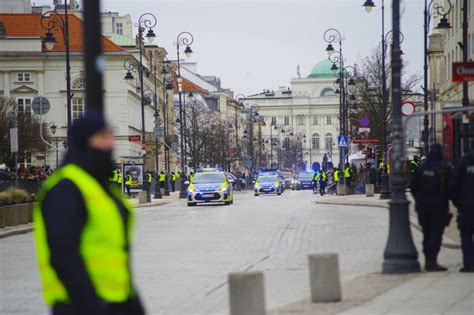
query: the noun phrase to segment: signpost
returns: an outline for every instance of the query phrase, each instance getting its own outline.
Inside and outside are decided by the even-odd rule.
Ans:
[[[455,82],[461,82],[474,81],[474,62],[454,62],[452,66],[453,71],[452,74],[452,81]]]
[[[18,144],[18,128],[14,127],[16,128],[10,128],[10,139],[11,149],[11,153],[16,153],[19,151]]]
[[[139,135],[129,135],[128,138],[129,142],[141,142],[141,136]]]
[[[416,107],[414,103],[409,101],[405,101],[407,102],[402,103],[401,108],[401,114],[404,116],[409,116],[416,112]]]
[[[44,115],[49,112],[50,108],[50,103],[48,99],[44,97],[40,96],[34,98],[31,104],[31,107],[34,113],[40,115]]]
[[[338,148],[347,148],[349,147],[349,143],[348,136],[344,135],[340,135],[342,136],[338,136]]]

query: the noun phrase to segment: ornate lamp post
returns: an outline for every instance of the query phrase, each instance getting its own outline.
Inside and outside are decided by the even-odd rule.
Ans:
[[[185,175],[185,151],[184,146],[185,120],[185,114],[183,111],[183,84],[181,75],[180,62],[180,50],[181,46],[186,46],[184,52],[187,57],[190,57],[193,52],[190,45],[192,44],[194,40],[193,35],[189,32],[185,31],[178,34],[176,41],[174,44],[177,49],[177,63],[178,67],[177,80],[178,87],[179,107],[180,138],[180,155],[181,172],[182,176],[181,178],[180,193],[179,198],[187,198],[186,186],[182,183]]]
[[[68,5],[67,0],[65,0],[64,5],[65,11],[64,16],[56,11],[48,11],[43,14],[40,21],[43,29],[48,30],[42,40],[42,41],[48,51],[52,51],[57,41],[52,31],[53,29],[58,28],[62,33],[66,51],[66,93],[67,101],[66,99],[67,117],[67,138],[69,143],[70,130],[72,123],[72,114],[71,101],[72,97],[71,88],[71,77],[70,56],[69,33]]]
[[[403,166],[405,162],[405,156],[404,152],[405,138],[402,126],[401,111],[401,75],[402,65],[400,45],[400,0],[393,0],[392,8],[393,12],[392,23],[393,37],[391,53],[392,96],[393,112],[392,135],[394,158],[394,165],[391,182],[392,192],[389,214],[389,234],[384,253],[383,273],[392,274],[411,273],[420,271],[420,266],[418,262],[418,255],[414,245],[410,228],[409,215],[409,202],[407,199],[405,191],[406,187],[406,180],[404,173]]]

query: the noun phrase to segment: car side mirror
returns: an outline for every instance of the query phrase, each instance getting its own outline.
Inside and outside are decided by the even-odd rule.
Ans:
[[[184,182],[185,185],[189,185],[190,184],[190,180],[189,182],[188,180]]]

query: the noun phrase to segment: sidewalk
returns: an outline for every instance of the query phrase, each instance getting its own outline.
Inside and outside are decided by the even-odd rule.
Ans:
[[[323,204],[343,205],[358,206],[383,207],[388,208],[389,206],[389,200],[381,200],[379,194],[377,194],[373,197],[367,197],[364,195],[351,195],[343,196],[327,195],[323,197],[318,196],[316,203]],[[445,230],[443,242],[443,246],[451,248],[460,248],[460,238],[455,216],[454,215],[450,225]],[[417,215],[415,211],[415,205],[412,196],[407,193],[407,197],[410,202],[410,220],[412,225],[417,229],[421,231],[421,227],[419,225]],[[457,212],[456,208],[451,204],[451,213],[456,214]]]

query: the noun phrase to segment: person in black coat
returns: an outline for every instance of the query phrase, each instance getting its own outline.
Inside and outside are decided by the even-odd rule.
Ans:
[[[451,173],[451,166],[443,160],[443,152],[440,144],[435,143],[431,145],[429,154],[427,158],[422,164],[413,174],[411,184],[411,191],[415,199],[419,222],[422,228],[423,236],[423,250],[425,257],[425,271],[445,271],[448,269],[439,265],[437,261],[437,257],[441,247],[442,237],[445,228],[448,224],[450,219],[449,206],[449,177]]]
[[[459,270],[462,272],[474,272],[474,150],[471,150],[469,153],[462,157],[456,166],[450,182],[450,189],[453,202],[458,209],[458,215],[457,220],[461,238],[461,244],[463,256],[463,267]]]
[[[52,315],[141,315],[146,314],[136,293],[123,303],[105,303],[97,294],[80,253],[81,234],[87,222],[87,212],[84,199],[77,186],[69,180],[63,179],[49,191],[45,195],[41,209],[47,232],[51,264],[67,291],[70,298],[70,303],[57,303],[53,306]],[[74,122],[71,131],[71,139],[68,152],[62,165],[73,163],[79,166],[92,175],[105,189],[115,202],[126,225],[129,219],[128,212],[121,201],[112,194],[108,180],[109,175],[113,170],[112,151],[91,148],[89,139],[99,132],[107,128],[101,114],[88,112],[85,117]]]

